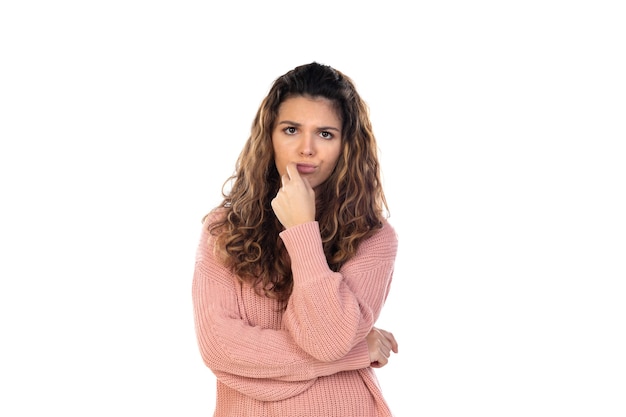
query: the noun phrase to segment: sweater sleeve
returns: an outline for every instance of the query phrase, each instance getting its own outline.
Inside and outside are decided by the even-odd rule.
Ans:
[[[237,300],[237,294],[239,283],[233,275],[213,254],[212,246],[209,242],[209,234],[204,227],[197,253],[192,286],[192,295],[196,333],[201,355],[204,362],[222,382],[248,395],[261,399],[275,399],[287,398],[305,390],[318,377],[342,371],[360,369],[370,366],[366,341],[358,345],[345,357],[331,363],[318,360],[299,347],[286,329],[270,329],[248,324],[241,314]]]
[[[284,318],[284,323],[297,343],[307,352],[322,361],[334,361],[345,356],[366,337],[376,321],[387,297],[393,274],[397,249],[397,236],[392,226],[388,223],[374,235],[361,243],[356,255],[337,272],[333,272],[329,267],[323,250],[318,222],[310,222],[284,230],[280,235],[290,255],[294,282],[293,290]]]

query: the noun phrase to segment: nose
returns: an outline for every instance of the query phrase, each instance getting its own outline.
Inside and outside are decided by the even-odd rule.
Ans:
[[[300,145],[300,149],[299,151],[302,156],[312,156],[314,153],[314,135],[312,134],[304,134],[306,135],[302,135],[302,139]]]

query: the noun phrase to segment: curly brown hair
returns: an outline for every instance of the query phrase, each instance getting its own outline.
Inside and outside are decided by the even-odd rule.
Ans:
[[[282,301],[287,301],[292,289],[292,275],[289,258],[279,234],[284,229],[271,209],[271,203],[282,183],[275,163],[271,136],[281,103],[288,98],[299,96],[314,98],[322,97],[333,101],[342,121],[342,150],[335,169],[328,179],[316,189],[316,219],[319,225],[325,255],[331,270],[336,271],[356,253],[359,243],[380,229],[389,211],[382,187],[377,145],[369,117],[369,108],[359,95],[352,80],[341,72],[329,66],[314,62],[297,67],[276,79],[261,104],[253,121],[250,135],[237,160],[234,174],[227,179],[222,190],[224,200],[215,210],[221,213],[209,224],[209,231],[216,237],[215,248],[226,264],[241,281],[250,283],[258,292]]]

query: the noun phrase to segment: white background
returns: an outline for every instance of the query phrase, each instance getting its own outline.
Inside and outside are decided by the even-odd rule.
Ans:
[[[377,375],[396,416],[626,416],[625,200],[626,16],[615,1],[284,2],[122,1],[5,1],[0,7],[0,416],[210,416],[215,380],[201,361],[195,341],[190,296],[194,254],[202,215],[219,201],[221,184],[232,171],[256,110],[273,79],[297,65],[314,61],[331,65],[351,76],[370,107],[381,155],[385,186],[400,244],[394,283],[379,325],[395,333],[401,350]]]

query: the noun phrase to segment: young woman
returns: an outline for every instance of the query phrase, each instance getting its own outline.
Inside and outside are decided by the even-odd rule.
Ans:
[[[192,292],[197,336],[202,360],[217,378],[215,417],[269,416],[356,417],[392,416],[372,368],[385,366],[391,353],[399,350],[392,333],[374,327],[390,289],[397,250],[397,235],[387,220],[388,209],[381,183],[376,143],[366,106],[350,78],[329,66],[313,63],[297,67],[276,79],[255,117],[250,135],[236,163],[235,173],[225,183],[223,202],[205,216],[196,261]]]

